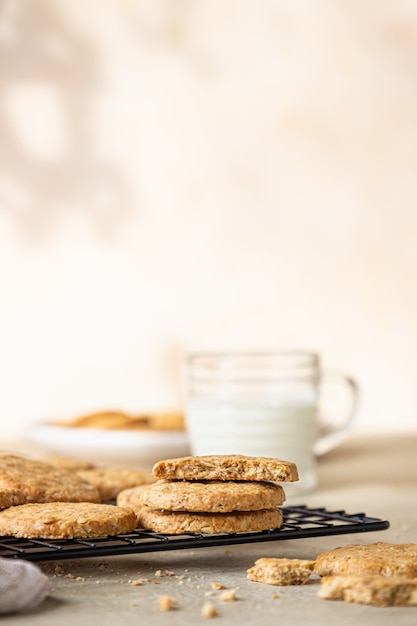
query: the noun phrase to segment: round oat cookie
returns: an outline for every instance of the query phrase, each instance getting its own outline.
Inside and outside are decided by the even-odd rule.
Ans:
[[[19,538],[47,538],[51,539],[74,538],[90,538],[116,535],[122,533],[131,532],[136,527],[136,520],[134,512],[112,505],[83,502],[76,503],[70,502],[55,502],[51,503],[28,504],[12,507],[0,512],[0,534],[6,536],[13,536]]]
[[[125,489],[119,492],[116,502],[118,506],[128,509],[132,510],[137,517],[143,506],[143,500],[142,496],[144,491],[150,486],[148,485],[141,485],[131,488]]]
[[[12,454],[0,454],[0,489],[9,488],[22,492],[26,503],[45,502],[100,502],[100,497],[98,491],[93,485],[83,480],[73,472],[69,470],[55,467],[47,463]]]
[[[5,509],[9,507],[22,504],[26,502],[25,498],[22,492],[16,489],[2,488],[0,491],[0,509]]]
[[[365,545],[351,544],[317,555],[314,571],[321,576],[326,576],[354,574],[358,575],[377,574],[389,577],[396,576],[411,578],[417,578],[417,544],[397,544],[380,542]]]
[[[156,463],[152,471],[155,478],[174,480],[192,480],[251,481],[282,482],[286,481],[293,482],[299,480],[296,463],[275,458],[236,455],[223,455],[189,456],[163,460]]]
[[[278,528],[282,523],[282,514],[279,509],[245,512],[241,511],[229,513],[197,513],[179,512],[157,511],[143,505],[137,515],[139,524],[142,528],[166,534],[181,534],[188,533],[211,534],[251,532]]]
[[[77,471],[78,476],[95,486],[99,490],[100,496],[102,500],[111,500],[116,498],[118,493],[122,490],[144,484],[148,484],[154,482],[154,478],[150,473],[143,470],[123,468],[96,468]]]
[[[286,498],[282,486],[267,482],[233,481],[168,481],[160,480],[147,488],[143,493],[143,501],[149,508],[158,510],[175,511],[222,513],[237,511],[255,511],[273,508],[282,504]]]

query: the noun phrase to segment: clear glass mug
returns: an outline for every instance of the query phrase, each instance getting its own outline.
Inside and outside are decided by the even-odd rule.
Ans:
[[[185,418],[192,454],[198,455],[215,454],[243,454],[258,456],[274,457],[296,462],[301,480],[286,487],[286,495],[295,495],[312,491],[317,485],[316,458],[338,444],[345,438],[353,419],[358,399],[358,386],[352,378],[340,373],[322,373],[319,354],[306,352],[262,352],[254,353],[192,354],[186,360],[186,381]],[[324,385],[332,383],[344,384],[349,394],[349,409],[341,420],[324,421],[321,414],[320,395]]]

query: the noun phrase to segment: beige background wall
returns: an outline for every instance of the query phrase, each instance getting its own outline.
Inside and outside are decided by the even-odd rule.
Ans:
[[[35,421],[109,407],[135,410],[178,407],[181,403],[180,365],[187,350],[307,348],[321,352],[326,367],[348,370],[361,384],[362,400],[355,428],[362,432],[417,431],[417,2],[409,1],[136,0],[2,1],[0,12],[0,437],[18,433]]]

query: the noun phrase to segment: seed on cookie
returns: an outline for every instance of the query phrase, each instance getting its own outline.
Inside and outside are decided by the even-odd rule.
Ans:
[[[282,513],[278,508],[274,509],[248,512],[242,511],[227,513],[201,513],[157,511],[143,505],[137,515],[139,524],[142,528],[168,534],[177,534],[192,533],[211,534],[253,532],[278,528],[282,523]]]
[[[173,481],[159,480],[143,491],[142,497],[143,501],[149,508],[158,510],[175,511],[222,513],[236,511],[251,511],[271,509],[282,504],[286,498],[282,486],[267,482],[235,481]]]
[[[136,519],[133,511],[111,505],[86,502],[54,502],[50,503],[28,504],[11,507],[0,512],[0,535],[22,538],[90,538],[114,535],[133,531],[136,525]]]
[[[262,457],[255,457],[243,455],[210,455],[208,456],[192,456],[163,460],[155,464],[153,468],[153,473],[156,478],[174,480],[208,480],[231,481],[239,480],[244,481],[279,482],[298,480],[298,471],[295,463],[274,458]]]

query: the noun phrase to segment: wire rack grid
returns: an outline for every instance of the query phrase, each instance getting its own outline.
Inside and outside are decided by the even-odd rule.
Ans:
[[[138,529],[133,532],[109,537],[85,539],[46,540],[40,539],[20,539],[13,537],[0,537],[0,557],[21,558],[32,561],[44,561],[131,554],[158,551],[208,547],[305,538],[319,536],[347,534],[384,530],[389,527],[389,522],[368,516],[364,513],[349,514],[342,510],[330,511],[325,508],[310,508],[304,505],[281,507],[283,515],[283,522],[280,528],[264,531],[229,534],[207,535],[194,534],[168,535]]]

